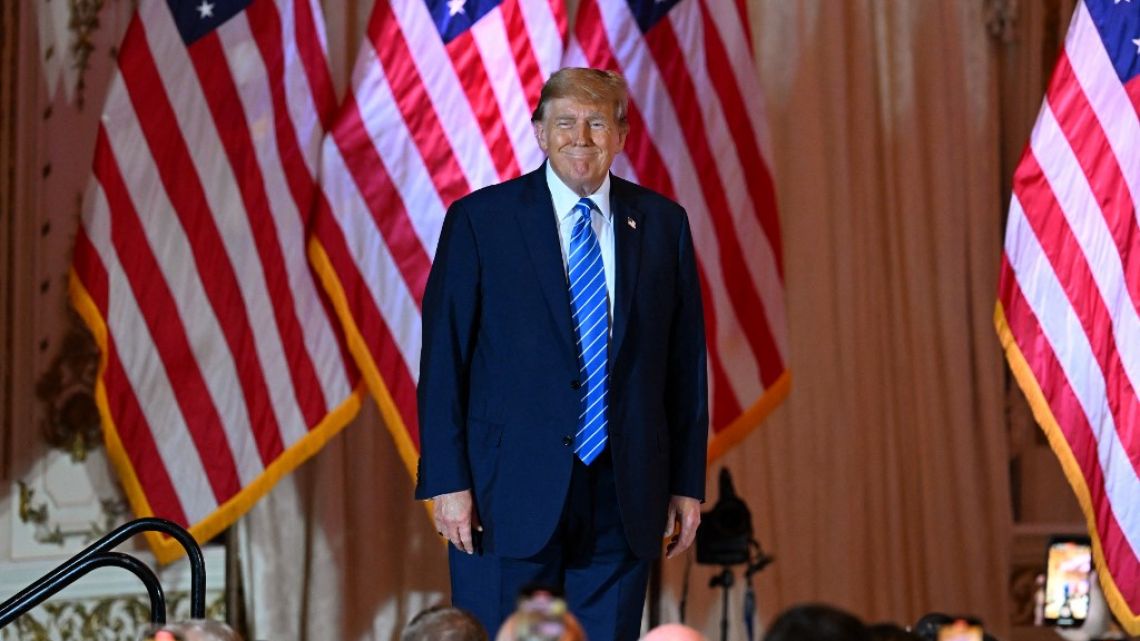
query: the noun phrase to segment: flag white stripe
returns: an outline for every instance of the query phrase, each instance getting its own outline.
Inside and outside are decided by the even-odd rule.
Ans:
[[[755,62],[749,55],[731,55],[735,52],[746,54],[751,51],[744,25],[740,20],[735,0],[683,0],[694,2],[701,1],[705,2],[710,17],[723,44],[736,83],[753,127],[753,134],[762,155],[766,159],[772,158],[768,129],[761,125],[768,122],[760,79]],[[734,132],[734,137],[741,136],[744,132]],[[783,301],[782,294],[778,299]],[[780,52],[786,54],[791,52]]]
[[[1097,459],[1104,476],[1107,501],[1103,506],[1112,511],[1134,555],[1140,548],[1140,503],[1134,499],[1140,495],[1140,480],[1119,437],[1108,403],[1108,397],[1104,378],[1086,334],[1032,229],[1025,218],[1021,203],[1014,196],[1010,207],[1005,248],[1019,285],[1088,420],[1097,444]]]
[[[745,251],[742,256],[752,282],[756,285],[768,326],[772,328],[786,327],[787,322],[778,267],[771,243],[755,216],[757,203],[752,202],[739,154],[726,151],[714,155],[721,187],[729,206],[734,232]],[[705,131],[712,147],[717,150],[716,141],[728,142],[734,140],[734,133],[729,131],[720,98],[708,75],[700,8],[696,1],[685,0],[672,9],[668,15],[683,51],[690,52],[682,58],[693,81]],[[786,362],[788,354],[787,336],[785,332],[773,331],[772,335],[781,360]]]
[[[237,277],[243,304],[253,330],[255,350],[271,400],[271,407],[280,428],[290,424],[305,424],[288,373],[289,368],[272,311],[274,304],[263,279],[263,269],[237,181],[228,162],[218,161],[227,157],[213,122],[193,65],[164,3],[144,3],[138,8],[146,27],[147,41],[168,96],[176,96],[183,109],[175,109],[177,123],[199,175],[185,179],[198,179],[201,184],[209,186],[203,192],[225,248],[226,255]],[[250,426],[246,420],[244,427],[247,434]],[[224,341],[214,346],[227,345]]]
[[[206,515],[217,507],[213,492],[175,397],[164,366],[152,341],[148,327],[139,310],[128,280],[121,267],[111,237],[109,207],[101,186],[92,179],[90,199],[94,213],[85,220],[84,227],[107,272],[108,290],[107,330],[116,347],[125,372],[147,422],[163,464],[173,481],[173,489],[183,510],[191,520]]]
[[[472,190],[498,182],[499,178],[478,122],[457,77],[456,73],[425,3],[403,1],[392,3],[391,10],[396,15],[406,41],[415,53],[412,60],[419,72],[423,87],[430,98],[439,121],[449,141],[455,158],[462,170]]]
[[[752,352],[739,327],[739,323],[722,278],[718,243],[696,169],[687,146],[683,145],[664,146],[658,143],[658,147],[665,150],[661,156],[675,187],[678,200],[687,210],[698,256],[708,275],[709,294],[717,317],[717,330],[713,345],[720,354],[728,355]],[[642,112],[647,132],[678,137],[682,129],[659,71],[636,26],[636,22],[624,3],[597,2],[616,58],[630,86],[631,99]],[[734,395],[742,406],[750,406],[764,391],[755,361],[741,358],[723,358],[722,363]]]
[[[134,117],[135,111],[125,91],[114,91],[108,96],[107,111],[117,117],[113,127],[108,127],[108,141],[126,184],[134,187],[129,194],[150,248],[163,248],[154,252],[164,279],[172,293],[177,313],[183,324],[188,342],[215,407],[221,416],[231,418],[222,422],[242,484],[253,481],[263,468],[248,418],[248,410],[241,387],[236,384],[238,373],[230,351],[225,348],[225,337],[196,269],[192,250],[184,235],[153,162],[131,162],[148,146],[142,131]],[[150,395],[138,393],[140,405],[146,406],[160,401]],[[129,350],[132,342],[128,340],[119,349]]]
[[[562,63],[555,67],[555,71],[559,66],[576,67],[589,67],[590,63],[577,38],[571,37],[565,51]],[[623,158],[619,155],[615,160],[615,164]]]
[[[302,152],[301,155],[310,176],[316,176],[319,166],[319,154],[324,133],[317,103],[299,52],[287,46],[283,46],[284,73],[283,84],[290,123],[296,133],[298,144]],[[281,4],[278,0],[278,10],[281,20],[281,43],[289,43],[295,40],[296,22],[295,10]],[[324,45],[325,34],[323,29],[316,29],[317,35],[322,44],[321,51],[327,50]],[[322,16],[320,8],[311,9],[314,16]],[[273,135],[267,130],[266,135]],[[225,30],[225,24],[220,30]]]
[[[273,107],[263,59],[253,49],[253,36],[243,13],[229,21],[217,30],[236,85],[263,177],[269,208],[283,256],[296,317],[303,329],[300,336],[312,361],[325,398],[329,402],[347,396],[350,392],[343,367],[330,366],[320,367],[317,363],[334,363],[341,358],[334,328],[323,308],[307,262],[288,258],[306,255],[306,233],[302,218],[286,181],[274,129],[277,115]],[[303,422],[282,424],[282,431],[287,445],[305,436],[308,432]],[[289,398],[274,398],[275,403],[291,402]],[[280,394],[286,390],[281,385],[276,391]]]
[[[418,306],[379,231],[367,216],[357,217],[355,212],[368,212],[367,206],[354,181],[347,179],[325,181],[324,188],[331,204],[333,214],[344,229],[356,230],[344,236],[349,255],[363,276],[373,303],[387,324],[404,362],[413,379],[418,380],[419,357],[421,342],[421,330]],[[331,137],[327,142],[324,164],[326,175],[349,176],[348,170]],[[346,226],[352,219],[369,221],[365,227]]]
[[[420,243],[433,259],[444,217],[445,206],[436,189],[429,171],[401,115],[390,85],[373,48],[367,47],[361,56],[358,66],[358,83],[353,90],[364,125],[395,188]],[[348,230],[356,216],[350,216],[341,224]],[[367,206],[358,210],[363,218],[369,218]],[[334,206],[334,212],[343,217],[348,212]]]
[[[1127,289],[1123,265],[1096,198],[1051,109],[1046,105],[1041,111],[1031,136],[1030,145],[1077,241],[1090,268],[1097,290],[1110,316],[1112,331],[1122,366],[1133,389],[1140,391],[1140,317],[1132,303]]]
[[[1066,40],[1066,51],[1075,75],[1100,125],[1104,130],[1116,161],[1120,167],[1135,207],[1140,207],[1140,152],[1140,116],[1120,82],[1086,6],[1078,2],[1075,19]]]
[[[504,127],[508,133],[520,173],[537,166],[543,160],[543,154],[536,141],[530,121],[530,110],[513,55],[510,49],[510,37],[505,28],[501,7],[497,7],[472,26],[471,32],[493,90]]]
[[[560,42],[563,38],[558,29],[556,18],[548,2],[541,0],[518,0],[518,8],[525,24],[536,60],[543,78],[547,78],[564,65],[559,47],[550,46],[546,43]]]

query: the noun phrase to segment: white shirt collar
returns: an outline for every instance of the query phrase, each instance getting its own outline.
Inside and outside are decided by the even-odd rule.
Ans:
[[[573,209],[581,197],[570,188],[557,175],[547,159],[545,172],[547,184],[552,196],[555,213],[560,221],[573,214]],[[605,219],[609,220],[611,215],[609,195],[611,182],[608,172],[602,183],[596,191],[588,196],[595,204]]]

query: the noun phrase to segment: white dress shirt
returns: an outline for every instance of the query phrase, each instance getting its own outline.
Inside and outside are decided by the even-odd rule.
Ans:
[[[609,196],[611,182],[608,173],[601,185],[593,194],[588,196],[597,207],[592,213],[591,219],[593,230],[599,242],[606,282],[610,321],[609,326],[612,334],[613,322],[615,282],[614,247],[614,234]],[[581,197],[566,185],[554,172],[549,162],[546,162],[546,179],[551,194],[558,227],[564,271],[568,270],[568,251],[574,225],[579,215],[573,209]]]

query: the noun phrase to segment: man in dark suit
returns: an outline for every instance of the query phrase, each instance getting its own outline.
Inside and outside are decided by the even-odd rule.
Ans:
[[[650,561],[661,553],[662,537],[673,535],[666,552],[672,558],[694,541],[704,493],[707,428],[707,383],[702,305],[692,241],[685,212],[677,203],[608,173],[628,134],[626,84],[618,74],[589,69],[562,69],[545,84],[532,120],[536,138],[549,160],[534,172],[461,198],[448,210],[423,301],[423,339],[418,394],[421,452],[416,498],[433,500],[436,529],[449,540],[453,604],[474,613],[494,635],[523,585],[541,583],[560,589],[592,641],[637,639]]]

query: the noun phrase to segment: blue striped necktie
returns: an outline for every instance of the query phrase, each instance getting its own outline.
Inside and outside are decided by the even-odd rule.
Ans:
[[[572,231],[567,260],[572,315],[577,342],[581,384],[582,407],[573,444],[575,453],[587,466],[601,453],[607,440],[607,417],[609,310],[605,274],[600,245],[591,225],[591,211],[597,207],[589,198],[581,198],[573,209],[578,216]]]

